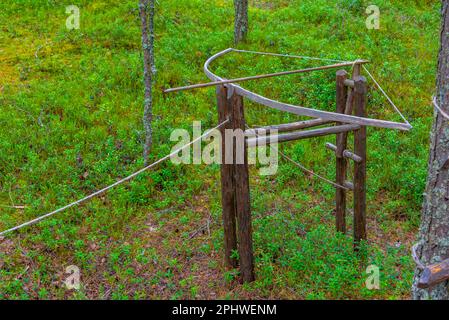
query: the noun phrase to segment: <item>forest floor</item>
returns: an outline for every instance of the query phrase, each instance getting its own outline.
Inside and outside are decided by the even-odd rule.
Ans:
[[[368,128],[368,239],[359,255],[353,252],[350,213],[347,234],[336,234],[334,224],[335,188],[302,173],[298,168],[280,159],[278,173],[272,176],[260,176],[258,167],[251,167],[251,202],[253,218],[256,282],[242,285],[238,281],[238,270],[225,270],[223,263],[223,237],[221,219],[219,165],[175,165],[168,162],[91,201],[0,239],[0,298],[5,299],[353,299],[408,299],[414,267],[410,252],[418,227],[427,166],[429,134],[433,113],[430,101],[434,89],[439,33],[439,1],[405,1],[379,0],[381,29],[369,30],[365,27],[367,0],[281,0],[273,1],[255,0],[251,2],[249,38],[240,48],[347,60],[370,59],[369,67],[415,128],[409,132]],[[110,184],[142,167],[143,113],[142,60],[137,0],[73,0],[80,9],[80,30],[67,30],[65,6],[54,0],[1,0],[0,10],[0,231],[46,213]],[[209,56],[233,45],[233,1],[168,0],[158,3],[156,15],[156,61],[158,71],[155,84],[153,161],[169,153],[174,143],[170,141],[170,134],[176,127],[192,131],[192,121],[202,121],[203,130],[215,126],[218,118],[213,88],[163,96],[160,89],[208,81],[201,68]],[[245,84],[248,88],[271,98],[330,111],[335,109],[335,70],[320,73],[262,80]],[[217,73],[232,76],[251,75],[319,65],[317,61],[255,56],[236,52],[213,66]],[[282,145],[282,150],[317,173],[335,179],[335,157],[323,147],[330,138],[319,138]],[[255,125],[284,123],[302,118],[246,103],[247,123]],[[368,116],[401,121],[370,81]],[[81,290],[68,290],[62,282],[69,276],[64,271],[73,264],[81,271]],[[380,290],[369,290],[366,286],[368,264],[380,268]]]

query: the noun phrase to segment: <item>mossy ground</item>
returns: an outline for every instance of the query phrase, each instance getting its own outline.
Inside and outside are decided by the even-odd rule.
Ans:
[[[381,12],[381,30],[368,30],[365,25],[367,0],[322,0],[251,1],[249,38],[240,48],[342,59],[366,58],[371,61],[369,67],[415,127],[410,133],[370,128],[368,132],[368,242],[365,247],[365,261],[353,253],[351,235],[336,235],[333,224],[334,188],[300,173],[298,168],[281,160],[278,175],[258,177],[256,168],[252,168],[251,189],[257,281],[243,286],[236,281],[237,271],[224,270],[221,220],[219,166],[176,166],[168,162],[98,198],[0,240],[0,299],[72,298],[101,299],[163,298],[386,299],[408,298],[414,265],[408,253],[418,226],[427,167],[428,139],[432,116],[430,98],[433,92],[439,37],[439,1],[375,1]],[[1,0],[0,9],[0,229],[11,227],[86,195],[142,167],[143,108],[142,61],[137,1],[111,1]],[[214,89],[205,89],[163,96],[160,89],[206,81],[201,66],[211,54],[233,45],[233,1],[170,0],[158,2],[156,23],[156,58],[158,71],[155,91],[153,160],[167,155],[173,143],[168,140],[174,128],[191,128],[192,120],[201,120],[204,128],[212,127],[217,122]],[[247,87],[272,98],[328,110],[334,110],[334,71],[249,82]],[[248,75],[314,65],[318,62],[234,54],[214,66],[219,74]],[[282,145],[282,150],[318,173],[334,178],[334,156],[323,148],[329,137]],[[248,124],[255,125],[295,121],[298,117],[247,103],[246,108]],[[369,116],[378,118],[400,120],[370,82]],[[81,291],[68,291],[62,284],[65,267],[76,264],[81,270],[82,286]],[[379,265],[381,273],[381,290],[369,290],[365,287],[366,265]],[[79,5],[81,12],[81,30],[67,30],[65,8],[68,4]],[[25,205],[23,210],[4,206]]]

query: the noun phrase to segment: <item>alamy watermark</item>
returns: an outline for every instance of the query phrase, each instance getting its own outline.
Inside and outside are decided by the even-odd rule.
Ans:
[[[374,5],[371,5],[366,8],[366,14],[370,15],[366,18],[366,26],[369,30],[376,29],[376,30],[380,29],[380,10],[378,6]]]
[[[380,288],[380,270],[378,266],[374,265],[367,266],[366,273],[368,276],[365,282],[366,288],[370,290],[379,290]]]
[[[78,6],[74,5],[71,5],[66,7],[66,14],[70,14],[69,15],[66,20],[66,26],[68,30],[76,30],[80,29],[80,10]]]
[[[73,265],[69,265],[65,270],[65,274],[69,275],[65,278],[64,283],[67,289],[70,290],[80,290],[81,285],[80,280],[80,270],[77,266]]]
[[[259,173],[264,176],[276,174],[278,169],[278,142],[276,130],[271,130],[268,135],[265,130],[248,130],[245,134],[245,131],[240,129],[225,129],[223,137],[221,131],[217,129],[210,131],[208,135],[199,140],[202,135],[202,127],[200,121],[193,121],[192,137],[188,130],[182,129],[175,129],[171,134],[170,141],[177,141],[177,143],[172,149],[172,153],[179,149],[184,148],[170,157],[173,164],[244,164],[245,152],[247,152],[248,164],[253,165],[260,164]],[[197,138],[198,140],[188,147],[182,148]],[[223,138],[226,146],[224,152],[222,149]],[[245,139],[248,138],[248,147],[246,151]],[[205,141],[205,146],[202,145]],[[259,143],[263,140],[265,142]]]

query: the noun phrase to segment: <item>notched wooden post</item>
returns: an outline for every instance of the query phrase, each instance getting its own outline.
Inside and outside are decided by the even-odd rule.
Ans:
[[[234,158],[235,198],[236,200],[236,209],[238,225],[239,254],[240,262],[240,268],[241,278],[243,282],[251,282],[255,280],[254,270],[251,215],[250,206],[250,193],[247,148],[246,149],[246,140],[243,150],[234,150],[237,152],[243,152],[244,163],[240,164],[236,161],[238,157],[237,154]],[[234,93],[231,97],[233,113],[232,120],[233,129],[245,131],[245,123],[243,97]]]
[[[344,150],[347,148],[347,133],[341,133],[336,136],[336,184],[343,185],[346,179],[347,160],[343,155]],[[346,191],[341,188],[336,188],[336,227],[338,232],[346,233]],[[336,112],[344,115],[346,107],[347,95],[348,90],[345,85],[345,82],[347,78],[347,72],[344,70],[339,70],[337,73],[336,104]],[[337,125],[341,125],[341,123],[337,123]]]
[[[232,258],[232,252],[237,249],[236,226],[235,186],[234,175],[234,166],[231,164],[226,164],[225,159],[227,144],[226,146],[225,131],[227,129],[232,129],[232,124],[231,121],[220,128],[220,132],[222,137],[221,152],[221,179],[222,201],[222,215],[224,230],[224,240],[225,262],[227,268],[236,268],[238,264],[236,259]],[[228,119],[232,119],[232,105],[227,97],[227,89],[223,86],[217,86],[216,92],[217,96],[217,100],[219,120],[219,124]]]
[[[361,240],[366,240],[366,127],[362,126],[359,130],[355,131],[354,136],[354,153],[358,155],[363,161],[354,163],[354,240],[356,249]],[[359,117],[366,117],[366,95],[367,91],[366,80],[364,77],[360,76],[354,79],[354,101],[355,115]]]

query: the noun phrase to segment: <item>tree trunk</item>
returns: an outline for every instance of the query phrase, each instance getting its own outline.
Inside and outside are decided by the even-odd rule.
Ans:
[[[449,258],[449,163],[449,124],[440,113],[436,112],[431,133],[431,144],[427,183],[421,222],[417,255],[424,265],[432,264]],[[437,91],[436,98],[439,105],[444,112],[449,112],[449,6],[449,0],[442,0],[442,7],[441,45],[438,62]],[[413,298],[417,300],[426,299],[449,300],[449,285],[447,281],[428,290],[420,289],[416,286],[423,270],[416,268],[412,292]]]
[[[248,29],[248,0],[234,0],[235,14],[235,23],[234,36],[234,40],[236,44],[243,40],[245,40],[247,35]]]
[[[142,42],[144,61],[144,79],[145,93],[143,122],[145,133],[144,154],[143,152],[145,164],[146,166],[148,163],[148,159],[152,146],[152,120],[153,116],[152,109],[153,104],[152,93],[152,88],[153,80],[156,70],[154,60],[154,18],[155,0],[139,0],[139,10],[141,22]]]

